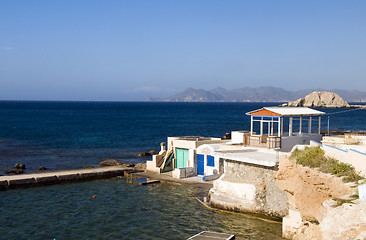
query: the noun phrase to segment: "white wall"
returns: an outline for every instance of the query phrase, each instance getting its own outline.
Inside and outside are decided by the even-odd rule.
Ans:
[[[345,150],[325,144],[320,147],[325,151],[326,156],[334,158],[342,162],[350,164],[354,166],[357,173],[359,171],[362,176],[366,177],[366,154],[362,153],[356,151],[351,149],[349,150]]]

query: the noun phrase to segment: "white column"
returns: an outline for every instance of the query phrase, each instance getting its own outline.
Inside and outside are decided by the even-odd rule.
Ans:
[[[253,116],[251,116],[251,124],[250,135],[253,135]]]
[[[263,134],[263,117],[261,117],[260,124],[260,136],[264,135]]]
[[[281,124],[281,119],[283,119],[279,117],[278,120],[278,137],[281,137],[281,133],[282,129]]]
[[[321,130],[321,116],[319,116],[318,130],[318,134],[320,134]]]
[[[302,118],[300,115],[300,119],[299,130],[299,134],[302,134]]]
[[[273,118],[272,116],[271,123],[271,136],[273,136],[273,127],[274,123]]]
[[[281,118],[281,136],[283,133],[283,118]]]
[[[308,133],[311,134],[312,130],[312,117],[310,117],[309,120]]]
[[[293,117],[290,117],[289,120],[289,136],[292,136],[293,120]]]

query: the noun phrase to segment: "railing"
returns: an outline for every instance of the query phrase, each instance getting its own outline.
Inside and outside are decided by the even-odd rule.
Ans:
[[[273,136],[258,136],[244,135],[244,142],[243,140],[244,146],[259,147],[272,149],[275,148],[280,148],[281,146],[281,137]]]

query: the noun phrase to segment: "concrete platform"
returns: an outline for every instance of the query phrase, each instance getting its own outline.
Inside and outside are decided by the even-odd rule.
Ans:
[[[0,190],[21,187],[27,187],[41,185],[54,184],[67,182],[80,181],[99,179],[114,177],[119,176],[123,176],[127,172],[136,172],[137,170],[133,168],[118,166],[112,166],[110,167],[104,167],[88,169],[80,169],[60,171],[25,174],[14,175],[4,176],[0,176]]]
[[[127,181],[130,183],[131,183],[139,185],[145,185],[157,183],[160,183],[160,180],[152,180],[148,178],[144,177],[140,178],[134,178]]]
[[[215,156],[226,159],[253,164],[262,166],[271,167],[276,166],[279,162],[279,153],[273,150],[262,149],[254,148],[244,148],[240,150],[223,151],[219,151],[215,152]]]
[[[231,240],[235,239],[235,235],[224,233],[212,232],[208,231],[204,231],[187,239],[188,240]]]

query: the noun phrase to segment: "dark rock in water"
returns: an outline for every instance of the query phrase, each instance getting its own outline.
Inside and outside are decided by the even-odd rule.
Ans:
[[[19,174],[24,173],[25,167],[25,165],[24,164],[16,163],[13,169],[11,170],[9,170],[3,171],[7,174]]]
[[[24,164],[16,163],[14,167],[14,169],[23,169],[24,170],[25,169],[25,165]]]
[[[6,174],[19,174],[24,173],[24,169],[17,169],[13,168],[15,169],[5,171]]]
[[[92,166],[89,165],[84,168],[89,169],[95,168],[96,167]]]
[[[121,163],[114,159],[107,159],[103,161],[98,164],[98,165],[105,166],[119,166],[120,164]]]
[[[38,171],[43,171],[48,169],[42,166],[37,168]]]
[[[151,156],[151,153],[149,152],[142,152],[137,156],[142,157]]]
[[[158,151],[156,150],[150,150],[149,152],[154,155],[158,154]]]

